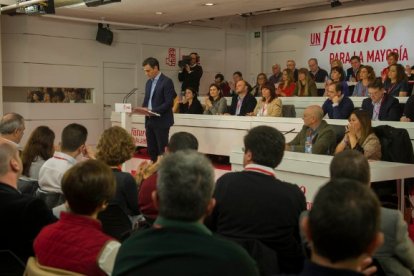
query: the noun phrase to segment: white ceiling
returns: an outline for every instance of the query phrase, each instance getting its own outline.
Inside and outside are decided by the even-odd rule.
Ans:
[[[226,0],[122,0],[121,2],[104,5],[97,7],[86,7],[81,0],[55,0],[56,11],[56,15],[62,16],[82,18],[134,24],[157,25],[178,23],[213,18],[228,16],[234,16],[238,14],[246,14],[251,13],[260,14],[279,9],[286,10],[322,5],[329,5],[331,0]],[[0,0],[0,4],[14,4],[17,0]],[[212,2],[217,5],[212,6],[203,6],[207,2]],[[164,14],[156,16],[155,12],[163,12]],[[343,2],[356,0],[341,0]]]

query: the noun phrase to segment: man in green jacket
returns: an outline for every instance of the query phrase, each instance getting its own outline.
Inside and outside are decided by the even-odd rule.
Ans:
[[[302,129],[291,142],[287,143],[285,149],[289,151],[310,153],[317,154],[322,154],[329,155],[333,154],[334,150],[336,146],[336,135],[334,129],[323,119],[324,113],[321,107],[316,105],[312,105],[305,109],[303,117],[304,125]]]
[[[215,205],[215,201],[212,197],[214,185],[214,170],[209,160],[201,154],[194,151],[181,151],[165,156],[161,162],[158,172],[157,189],[152,195],[155,204],[159,210],[159,215],[151,229],[141,231],[133,235],[122,244],[116,259],[113,275],[153,275],[185,276],[193,275],[212,276],[225,275],[254,276],[259,275],[256,265],[244,249],[233,243],[214,236],[203,224],[204,218],[211,213]]]

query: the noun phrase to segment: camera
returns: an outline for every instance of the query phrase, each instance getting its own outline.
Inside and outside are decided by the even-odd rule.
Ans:
[[[181,68],[185,67],[186,65],[190,65],[191,63],[191,57],[189,54],[188,56],[184,56],[181,58],[183,59],[178,62],[178,66]]]

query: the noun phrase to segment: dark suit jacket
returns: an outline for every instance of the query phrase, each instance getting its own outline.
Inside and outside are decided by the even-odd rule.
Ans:
[[[146,116],[145,124],[148,126],[160,128],[168,128],[174,124],[173,114],[172,109],[174,99],[176,94],[172,80],[163,74],[161,74],[156,85],[152,99],[152,111],[160,114],[160,117],[154,116]],[[151,91],[152,80],[149,79],[146,84],[144,101],[142,107],[148,107],[149,100]]]
[[[257,102],[256,98],[252,95],[249,93],[247,93],[245,97],[243,99],[242,104],[240,110],[239,116],[244,116],[248,113],[253,112],[256,106]],[[238,99],[238,95],[236,94],[232,96],[232,101],[229,112],[231,115],[235,115],[236,113]]]
[[[187,114],[203,114],[203,108],[200,102],[197,98],[194,98],[192,103],[190,107],[188,104],[189,103],[183,104],[184,103],[180,103],[180,113]]]
[[[288,273],[300,272],[303,258],[299,234],[299,214],[306,209],[305,196],[298,186],[279,180],[272,176],[250,171],[237,172],[227,173],[218,179],[213,196],[217,203],[210,217],[206,222],[211,229],[219,234],[228,237],[257,240],[276,251],[278,256],[281,272]]]
[[[392,96],[385,94],[384,95],[381,105],[379,114],[378,119],[382,121],[399,121],[401,117],[401,110],[400,108],[398,99],[397,99]],[[367,98],[363,100],[362,105],[362,109],[367,111],[369,114],[370,118],[372,118],[373,112],[373,106],[371,98]]]
[[[42,228],[47,225],[56,221],[56,219],[42,200],[31,196],[22,194],[17,190],[6,184],[0,183],[0,219],[1,223],[0,232],[0,250],[6,249],[11,251],[17,255],[23,262],[26,262],[29,256],[34,256],[33,247],[33,241]]]

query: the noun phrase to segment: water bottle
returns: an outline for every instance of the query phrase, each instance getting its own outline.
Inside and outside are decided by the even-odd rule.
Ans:
[[[307,153],[311,154],[312,152],[312,138],[311,136],[307,136],[306,138],[305,145],[305,153]]]

